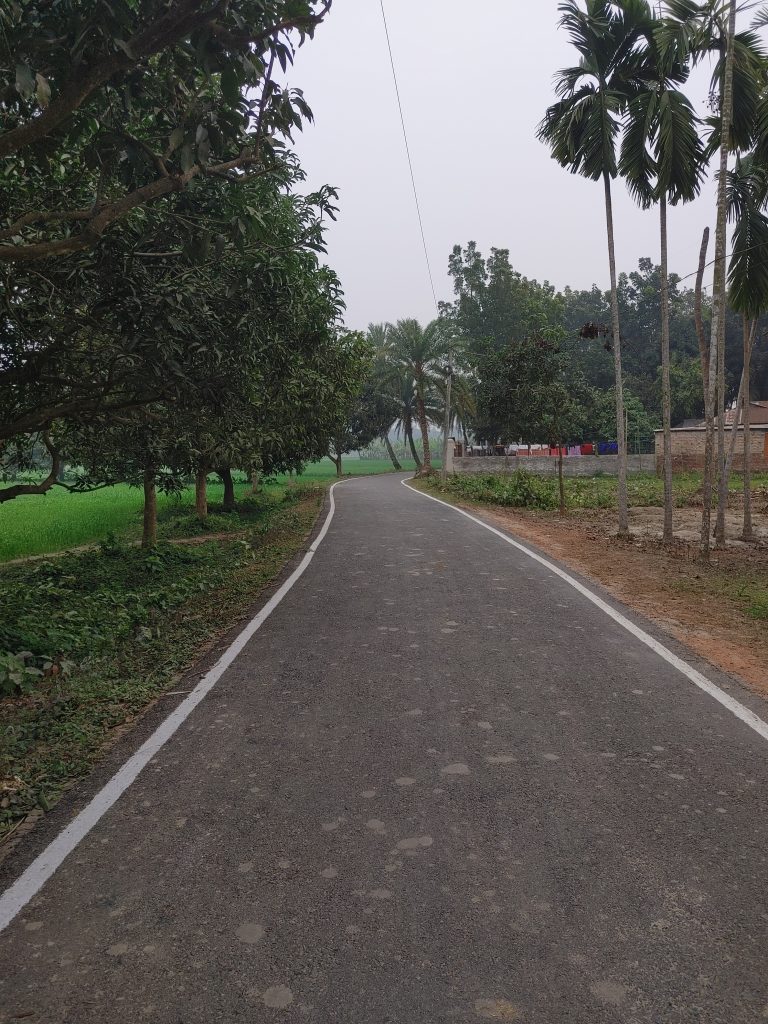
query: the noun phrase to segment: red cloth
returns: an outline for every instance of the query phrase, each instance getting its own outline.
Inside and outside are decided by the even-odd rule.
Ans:
[[[582,455],[594,455],[594,444],[582,444],[580,449]]]

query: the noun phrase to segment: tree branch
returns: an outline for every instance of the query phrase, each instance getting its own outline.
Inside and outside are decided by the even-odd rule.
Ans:
[[[88,220],[92,215],[92,211],[87,209],[58,212],[33,211],[20,216],[8,227],[0,230],[0,239],[11,238],[24,228],[37,224],[44,224],[62,221],[71,221]]]
[[[230,171],[247,167],[257,162],[259,158],[258,152],[243,150],[238,157],[226,162],[207,168],[197,164],[184,174],[164,176],[125,195],[121,199],[103,206],[87,215],[85,227],[81,232],[63,239],[15,245],[0,245],[0,262],[31,262],[53,256],[64,255],[87,250],[95,245],[109,226],[123,218],[134,209],[147,204],[174,191],[182,191],[196,177],[202,174],[226,175]],[[49,220],[62,219],[82,219],[79,215],[84,211],[71,211],[68,213],[41,215]]]
[[[163,17],[159,18],[149,27],[126,42],[126,52],[114,53],[97,62],[81,77],[66,83],[47,107],[22,124],[0,136],[0,158],[5,157],[47,136],[61,125],[95,92],[118,74],[135,65],[141,60],[165,49],[190,35],[194,30],[206,25],[215,26],[217,17],[226,10],[226,0],[220,0],[212,7],[203,0],[179,0]],[[331,0],[327,0],[317,15],[287,19],[257,32],[244,33],[250,37],[244,42],[255,46],[280,32],[296,28],[305,30],[319,24],[330,8]]]
[[[61,458],[59,454],[54,448],[48,434],[43,434],[43,441],[51,457],[52,462],[49,474],[44,480],[36,484],[16,484],[6,488],[0,489],[0,504],[24,495],[35,495],[44,494],[56,484],[61,467]]]
[[[154,394],[139,398],[132,396],[106,402],[104,396],[93,399],[77,399],[33,410],[7,422],[0,422],[0,442],[21,435],[49,429],[52,423],[59,419],[81,417],[99,414],[111,415],[116,412],[142,408],[154,402],[161,401],[165,396],[161,394]]]

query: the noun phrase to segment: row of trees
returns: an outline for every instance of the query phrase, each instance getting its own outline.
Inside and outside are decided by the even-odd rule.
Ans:
[[[156,491],[196,478],[198,515],[206,515],[206,476],[217,471],[225,482],[225,504],[233,504],[232,470],[283,471],[323,455],[367,373],[371,351],[363,336],[342,330],[340,282],[319,260],[326,221],[334,215],[335,193],[327,188],[302,196],[303,174],[290,148],[293,132],[312,116],[300,90],[283,90],[274,77],[292,61],[296,46],[311,36],[331,5],[310,0],[108,0],[60,4],[13,4],[0,6],[0,241],[0,467],[9,478],[47,449],[51,469],[45,480],[0,488],[0,503],[58,485],[85,489],[124,480],[144,487],[146,545],[156,539]],[[63,462],[80,467],[77,482],[61,480]]]
[[[340,476],[342,471],[341,456],[346,452],[361,450],[377,439],[383,441],[396,470],[402,468],[389,440],[394,430],[406,443],[419,473],[432,473],[431,425],[444,426],[450,381],[450,426],[475,412],[474,398],[466,375],[450,363],[454,343],[450,324],[440,317],[423,328],[416,319],[402,319],[393,324],[370,324],[366,338],[373,357],[366,383],[331,447],[330,453]],[[421,444],[417,446],[415,433],[420,434]],[[454,352],[455,357],[460,361],[460,352]]]
[[[768,195],[763,185],[768,156],[768,63],[756,31],[768,21],[766,11],[758,12],[751,30],[737,33],[737,0],[667,0],[660,10],[645,0],[571,0],[560,3],[561,23],[579,55],[579,64],[558,74],[558,100],[546,111],[538,136],[550,146],[554,159],[571,171],[604,184],[611,290],[611,335],[614,358],[617,435],[619,443],[619,531],[628,531],[623,397],[622,332],[615,261],[612,180],[621,175],[635,199],[646,209],[657,204],[660,214],[662,415],[664,432],[665,540],[672,540],[671,379],[669,276],[667,262],[667,207],[698,196],[711,157],[719,153],[713,294],[709,338],[705,336],[702,318],[697,316],[707,429],[701,540],[702,555],[709,555],[711,500],[715,468],[719,478],[716,538],[723,542],[728,483],[725,431],[725,336],[727,300],[744,318],[744,379],[749,382],[749,363],[757,319],[768,307],[768,221],[764,212]],[[712,116],[702,122],[682,90],[694,65],[712,56]],[[740,388],[745,430],[745,538],[751,539],[749,464],[749,387]],[[726,236],[729,211],[735,222],[735,251],[729,270],[730,295],[726,289]],[[699,289],[706,260],[706,243],[702,244]],[[729,173],[729,154],[737,153],[736,166]],[[717,460],[715,456],[715,422],[717,426]]]

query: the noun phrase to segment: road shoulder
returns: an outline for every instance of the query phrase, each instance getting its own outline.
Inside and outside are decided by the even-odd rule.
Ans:
[[[610,597],[632,610],[691,653],[763,697],[768,696],[768,632],[764,623],[745,614],[742,600],[728,592],[729,587],[738,591],[728,559],[715,559],[709,567],[691,560],[683,546],[666,552],[659,544],[620,540],[575,517],[506,508],[458,500],[424,481],[415,481],[410,485],[466,511],[522,541],[603,589]]]

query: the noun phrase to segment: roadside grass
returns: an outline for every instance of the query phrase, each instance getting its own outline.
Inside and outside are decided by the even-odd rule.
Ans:
[[[72,783],[85,775],[118,730],[172,685],[210,643],[246,612],[260,592],[301,548],[316,518],[322,499],[322,487],[285,488],[282,495],[249,504],[242,537],[184,545],[161,544],[152,553],[110,539],[97,549],[6,567],[0,573],[0,651],[24,652],[25,663],[45,667],[42,675],[26,676],[18,692],[0,700],[0,842],[35,808],[49,809]]]
[[[127,542],[140,539],[143,495],[139,489],[122,484],[87,493],[72,493],[56,488],[43,495],[23,496],[0,506],[0,563],[22,558],[53,553],[102,541],[112,535]],[[223,487],[211,479],[208,489],[210,515],[207,523],[201,526],[194,513],[194,489],[190,487],[175,495],[158,494],[159,535],[166,539],[227,532],[247,527],[251,520],[248,508],[240,508],[234,513],[222,513]],[[266,481],[259,496],[281,495],[286,486],[327,483],[336,479],[336,468],[328,458],[308,466],[301,475],[280,475]],[[393,472],[390,460],[345,459],[343,463],[344,475],[363,475]],[[234,485],[238,502],[249,501],[250,483],[242,479]],[[415,463],[411,460],[403,460],[403,471],[415,470]]]
[[[734,564],[724,567],[711,567],[697,579],[685,578],[674,581],[674,588],[703,601],[727,602],[737,605],[750,619],[768,622],[768,572],[764,569],[747,565]]]
[[[478,474],[464,474],[450,477],[444,482],[437,480],[429,485],[445,494],[468,500],[516,508],[551,510],[559,508],[558,478],[536,476],[524,470],[514,472],[502,475]],[[588,509],[613,509],[617,503],[617,481],[614,477],[597,476],[582,478],[565,478],[564,483],[566,506],[569,510]],[[639,474],[628,477],[628,499],[631,507],[660,507],[663,503],[663,481],[652,474]],[[674,482],[675,506],[680,508],[701,506],[701,473],[677,473]],[[753,494],[768,493],[768,473],[753,474]],[[732,494],[740,494],[743,487],[742,476],[733,474],[728,488]]]

